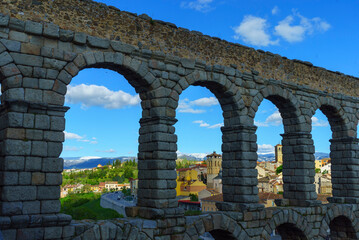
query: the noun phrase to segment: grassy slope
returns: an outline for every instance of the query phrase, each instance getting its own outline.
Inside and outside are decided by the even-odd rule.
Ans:
[[[78,194],[68,197],[61,199],[61,203],[62,207],[61,212],[71,215],[75,220],[89,219],[98,220],[117,218],[123,217],[122,215],[117,213],[115,210],[102,208],[100,205],[100,195],[96,195],[90,193],[86,194]]]

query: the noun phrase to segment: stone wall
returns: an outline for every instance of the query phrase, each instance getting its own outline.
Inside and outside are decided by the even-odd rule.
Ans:
[[[319,90],[332,93],[340,93],[352,96],[358,96],[359,92],[358,79],[354,77],[316,67],[310,63],[296,60],[289,60],[279,55],[250,48],[213,37],[207,36],[198,32],[178,27],[175,24],[152,19],[144,14],[139,16],[135,14],[123,11],[113,7],[87,0],[82,1],[66,0],[58,1],[44,0],[3,0],[0,5],[0,12],[22,20],[28,20],[59,25],[62,29],[66,29],[112,40],[118,40],[142,48],[171,54],[175,56],[203,60],[212,65],[218,64],[228,66],[234,65],[242,72],[258,71],[260,77],[304,85]]]

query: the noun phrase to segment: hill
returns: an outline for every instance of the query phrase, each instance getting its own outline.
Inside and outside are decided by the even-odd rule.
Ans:
[[[77,169],[92,168],[97,167],[98,164],[105,165],[109,162],[111,162],[111,163],[116,160],[120,160],[121,162],[134,159],[138,160],[137,159],[136,157],[123,156],[110,158],[102,157],[98,157],[92,156],[94,157],[88,156],[90,157],[72,157],[64,158],[64,169]]]
[[[109,162],[113,163],[112,162],[117,159],[121,160],[121,162],[134,159],[137,161],[137,157],[125,156],[121,156],[119,157],[115,157],[111,158],[105,157],[72,157],[64,158],[64,169],[75,169],[92,168],[97,167],[98,164],[105,165]],[[199,161],[205,160],[207,153],[198,153],[188,154],[178,153],[178,158],[183,159]],[[275,157],[274,153],[269,153],[265,154],[258,154],[258,161],[274,161]],[[330,158],[328,153],[317,152],[314,154],[317,161],[323,158]]]

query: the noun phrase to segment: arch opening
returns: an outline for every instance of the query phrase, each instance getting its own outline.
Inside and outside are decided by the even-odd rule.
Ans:
[[[283,120],[278,108],[272,101],[265,99],[263,100],[258,108],[256,115],[254,119],[254,123],[257,127],[257,164],[256,168],[258,172],[258,189],[259,201],[266,207],[271,207],[275,206],[274,200],[279,199],[283,197],[283,177],[282,172],[283,162],[282,139],[281,135],[284,131],[283,126]],[[279,104],[279,98],[275,98],[274,103]]]
[[[178,138],[178,146],[176,166],[177,176],[177,182],[176,193],[180,208],[181,207],[187,211],[186,215],[194,211],[203,212],[212,212],[218,210],[211,198],[220,196],[222,193],[222,183],[221,166],[220,162],[222,161],[221,144],[222,134],[220,130],[223,125],[222,109],[220,107],[220,103],[215,96],[209,89],[199,86],[190,86],[181,93],[179,100],[179,105],[176,112],[178,121],[175,125]]]
[[[294,224],[290,223],[285,223],[280,225],[276,228],[276,232],[280,235],[281,239],[286,240],[306,240],[308,239],[303,232],[303,231],[296,227]],[[273,236],[271,239],[275,239]]]
[[[88,69],[105,69],[114,71],[123,76],[126,80],[136,91],[138,93],[142,91],[148,90],[147,87],[149,87],[148,83],[147,83],[143,77],[142,77],[137,73],[125,67],[125,66],[112,63],[105,63],[99,62],[99,63],[88,65],[87,64],[84,68],[80,69],[80,71]]]
[[[355,161],[352,156],[347,153],[353,151],[349,148],[356,149],[357,142],[352,141],[354,129],[350,129],[355,125],[351,126],[348,122],[345,113],[334,104],[328,103],[321,104],[312,118],[312,134],[316,144],[316,151],[323,148],[323,138],[328,137],[330,144],[325,144],[324,148],[329,150],[329,156],[323,159],[315,159],[316,169],[319,164],[321,165],[321,169],[320,174],[316,174],[316,189],[327,196],[318,195],[318,199],[322,200],[322,202],[327,202],[326,198],[331,196],[336,197],[347,197],[347,196],[346,181],[352,181],[352,179],[348,180],[349,179],[342,180],[340,177],[346,175],[351,176],[350,170],[345,165],[354,163]],[[326,123],[330,126],[330,130],[328,129],[318,136],[317,130],[321,124],[320,119],[315,117],[321,112],[324,117],[325,121],[322,120],[322,123]]]
[[[66,114],[65,142],[61,156],[65,159],[62,188],[60,197],[71,196],[70,192],[78,194],[82,193],[90,198],[95,198],[106,193],[108,198],[123,202],[128,206],[135,206],[137,202],[138,176],[137,157],[138,153],[139,121],[142,111],[140,98],[133,87],[127,79],[110,68],[87,68],[80,70],[67,87],[67,92],[65,96],[66,104],[72,108]],[[99,213],[93,212],[91,208],[87,210],[88,214],[81,216],[84,206],[80,205],[65,214],[71,214],[76,219],[89,218],[96,219]],[[110,218],[118,217],[121,215],[126,216],[124,207],[118,207],[117,210],[122,209],[122,212],[112,212],[108,209],[102,209],[104,214],[108,213]],[[69,169],[82,169],[80,170],[67,170]],[[68,204],[64,200],[62,204]],[[83,198],[78,195],[79,199]]]
[[[215,229],[210,231],[209,231],[201,235],[198,239],[205,240],[235,240],[238,238],[235,238],[231,232],[225,230],[219,229]]]
[[[347,217],[343,216],[338,216],[331,221],[329,225],[330,232],[329,235],[330,239],[334,240],[345,239],[358,239],[357,235],[356,237],[356,232],[351,222]]]
[[[314,156],[315,166],[315,188],[318,195],[318,199],[323,203],[328,203],[327,198],[332,196],[332,183],[330,150],[330,142],[332,131],[330,128],[330,123],[327,118],[326,113],[329,114],[327,108],[325,113],[322,110],[318,109],[311,119],[312,125],[311,124],[312,132],[313,145],[315,150]]]

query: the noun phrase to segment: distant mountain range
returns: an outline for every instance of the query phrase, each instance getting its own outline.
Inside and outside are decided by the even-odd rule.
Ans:
[[[267,161],[274,161],[275,159],[275,154],[273,153],[268,153],[264,154],[258,154],[258,161],[262,161],[260,162]],[[316,152],[314,155],[315,156],[315,160],[319,160],[323,158],[329,158],[329,153]]]
[[[111,163],[116,160],[121,160],[121,162],[128,160],[137,159],[136,157],[125,156],[108,158],[104,157],[89,156],[87,157],[67,157],[63,158],[64,160],[64,169],[75,169],[92,168],[97,167],[98,164],[105,165],[109,162],[111,162]]]
[[[195,160],[200,161],[204,160],[209,153],[189,153],[191,154],[177,152],[177,158],[191,160]]]
[[[121,160],[121,162],[134,159],[137,161],[137,158],[132,156],[126,156],[114,157],[110,158],[102,157],[89,156],[87,157],[70,157],[64,158],[64,169],[75,169],[92,168],[97,167],[98,164],[105,165],[109,162],[113,163],[112,162],[116,160]],[[205,160],[207,153],[196,153],[188,154],[178,153],[178,158],[190,160],[194,160],[199,161]],[[267,153],[265,154],[258,154],[258,161],[275,161],[275,153]],[[323,158],[330,158],[328,153],[317,152],[314,154],[317,161]]]

